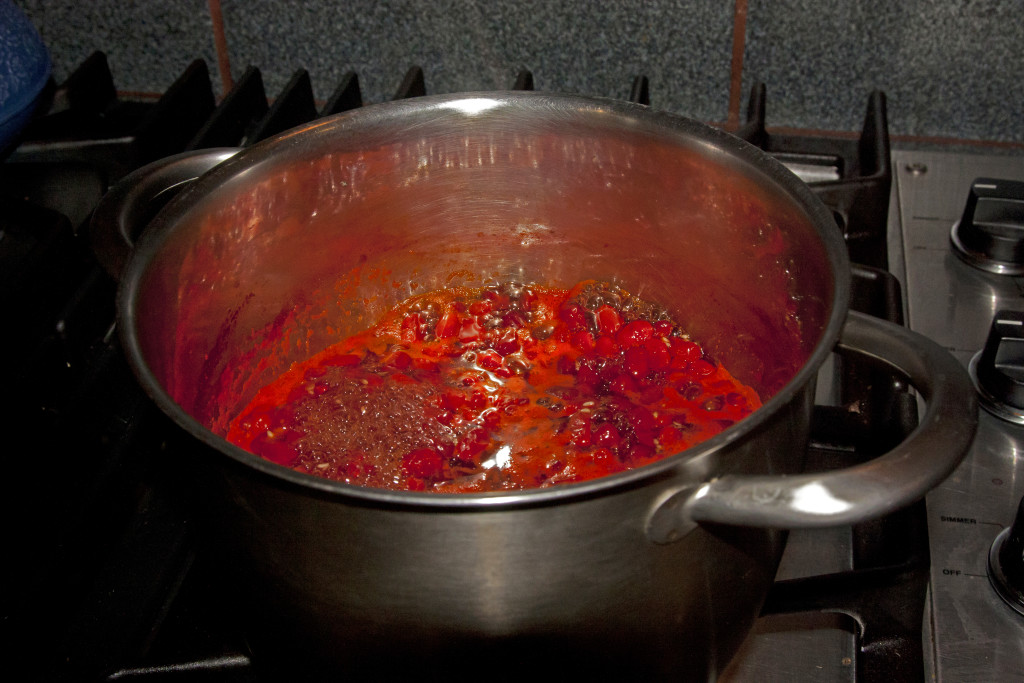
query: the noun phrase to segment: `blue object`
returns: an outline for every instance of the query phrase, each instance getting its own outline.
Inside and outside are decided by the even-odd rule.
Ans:
[[[30,119],[35,109],[37,101],[50,76],[51,70],[50,58],[38,32],[22,11],[13,4],[12,0],[0,0],[0,152],[6,149]]]

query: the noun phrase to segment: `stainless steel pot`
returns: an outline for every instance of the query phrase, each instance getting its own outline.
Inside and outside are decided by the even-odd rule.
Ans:
[[[976,406],[966,373],[943,349],[904,329],[848,312],[849,268],[844,243],[829,213],[803,184],[767,155],[718,130],[628,103],[529,93],[490,93],[423,98],[370,107],[294,130],[229,158],[182,192],[149,224],[122,274],[118,315],[123,344],[140,382],[162,409],[195,438],[198,459],[211,486],[211,532],[229,574],[253,610],[253,637],[263,648],[293,662],[381,675],[404,671],[427,677],[563,673],[709,681],[721,671],[752,625],[774,576],[787,528],[838,525],[876,517],[916,500],[953,470],[973,438]],[[250,455],[222,439],[228,421],[277,373],[372,320],[412,292],[505,279],[567,285],[589,278],[609,280],[669,308],[705,348],[766,399],[760,411],[703,444],[640,469],[585,483],[516,493],[441,495],[360,488],[301,475]],[[826,474],[801,474],[817,370],[834,350],[877,358],[908,378],[929,405],[919,430],[892,452],[866,465]],[[95,221],[115,226],[115,242],[131,240],[120,221],[150,167],[111,194]]]

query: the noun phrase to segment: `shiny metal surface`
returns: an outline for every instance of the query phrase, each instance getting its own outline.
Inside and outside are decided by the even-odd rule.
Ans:
[[[433,97],[370,107],[297,130],[243,152],[198,181],[162,211],[136,248],[128,273],[137,280],[121,289],[122,332],[147,387],[195,432],[218,431],[265,379],[355,330],[413,292],[510,278],[569,285],[588,277],[615,281],[644,297],[662,303],[738,377],[749,382],[781,406],[799,392],[828,354],[843,324],[849,280],[845,249],[820,201],[771,158],[733,137],[698,124],[626,103],[544,95],[503,93],[484,96]],[[295,342],[274,346],[289,334]],[[756,427],[757,415],[743,426]],[[740,267],[752,259],[757,268]]]
[[[977,402],[967,374],[951,355],[931,341],[895,325],[852,311],[839,342],[840,351],[864,354],[888,364],[899,374],[907,378],[925,400],[926,408],[919,427],[894,450],[862,465],[832,472],[797,475],[784,478],[725,476],[704,485],[691,496],[689,505],[683,508],[683,517],[696,521],[798,529],[847,525],[862,520],[865,510],[871,510],[867,518],[881,517],[915,501],[948,476],[960,462],[975,433]],[[902,482],[897,492],[891,484],[892,480]]]
[[[969,198],[966,202],[962,218],[953,225],[950,234],[950,240],[955,254],[970,265],[985,271],[1001,275],[1024,275],[1024,242],[1021,237],[1024,220],[1024,183],[1002,178],[978,177],[972,184]]]
[[[110,189],[96,208],[91,220],[89,233],[93,249],[99,262],[111,277],[118,279],[131,253],[136,238],[148,222],[179,190],[239,151],[233,148],[219,148],[188,152],[160,159],[132,172]]]
[[[346,668],[407,667],[423,678],[423,661],[458,661],[464,674],[498,661],[518,670],[648,678],[717,676],[750,628],[774,576],[785,535],[773,530],[706,525],[667,545],[650,542],[643,526],[649,511],[673,488],[728,473],[787,475],[802,468],[817,366],[829,356],[845,321],[850,279],[846,250],[830,214],[808,188],[763,153],[718,130],[626,103],[526,94],[421,98],[367,108],[289,133],[243,152],[198,180],[167,206],[137,243],[119,292],[119,327],[136,374],[164,410],[197,438],[197,462],[210,472],[211,529],[233,585],[244,587],[262,650],[304,652]],[[360,488],[299,474],[250,455],[224,441],[217,433],[266,378],[354,330],[412,292],[510,279],[567,285],[589,278],[609,280],[667,307],[735,374],[771,395],[763,409],[699,447],[637,470],[577,485],[491,494],[448,495]]]
[[[928,630],[932,640],[932,674],[936,681],[1024,681],[1024,618],[1001,600],[986,577],[990,547],[1002,530],[1012,522],[1020,498],[1024,495],[1024,428],[980,411],[978,435],[968,456],[952,476],[927,496],[932,567]],[[986,273],[964,263],[952,253],[949,240],[950,229],[961,216],[972,180],[980,176],[1024,181],[1024,158],[925,152],[894,152],[894,198],[899,208],[896,229],[900,231],[909,325],[912,329],[938,342],[952,352],[965,366],[982,347],[995,313],[1001,309],[1024,311],[1024,280],[1018,277]]]
[[[1024,410],[1008,404],[991,393],[985,386],[978,373],[978,367],[982,357],[982,352],[980,351],[970,359],[968,368],[970,375],[978,394],[981,407],[1001,419],[1018,424],[1024,425]]]
[[[973,251],[965,245],[962,233],[962,227],[960,223],[955,223],[951,231],[950,240],[955,254],[969,265],[994,274],[1017,276],[1024,274],[1024,264],[998,260],[986,254]]]
[[[679,487],[737,474],[783,476],[801,471],[817,369],[832,351],[847,320],[849,272],[846,250],[831,215],[805,186],[763,153],[718,130],[626,103],[525,93],[423,98],[373,107],[305,127],[244,151],[199,179],[168,205],[137,243],[119,293],[119,327],[134,371],[161,408],[211,450],[199,449],[200,463],[214,465],[212,503],[219,547],[237,585],[246,587],[275,647],[287,644],[338,664],[397,665],[420,667],[425,660],[513,661],[522,669],[560,664],[607,675],[715,677],[754,621],[781,554],[782,534],[770,529],[706,524],[668,544],[651,543],[643,524],[650,511]],[[733,374],[770,396],[762,409],[702,445],[635,471],[575,485],[532,491],[452,496],[364,489],[302,475],[247,454],[223,440],[224,425],[266,379],[358,328],[412,292],[510,279],[566,285],[588,278],[609,280],[667,307]],[[949,470],[965,425],[939,425],[933,412],[929,432],[949,457],[916,452],[910,481],[900,480],[900,467],[876,469],[890,501],[906,501]],[[907,353],[907,341],[894,345],[895,363],[940,396],[962,384],[927,352]],[[867,503],[842,519],[862,519],[881,511]],[[883,339],[876,335],[866,349],[885,358]]]
[[[1011,580],[1001,563],[1001,555],[1007,551],[1007,546],[1013,533],[1013,527],[1008,527],[1001,532],[993,543],[990,550],[988,567],[990,582],[993,588],[1007,605],[1024,617],[1024,602],[1021,589],[1018,583]],[[1018,554],[1017,561],[1021,560]]]

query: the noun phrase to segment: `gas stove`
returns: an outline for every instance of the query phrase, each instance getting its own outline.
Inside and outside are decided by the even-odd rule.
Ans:
[[[4,628],[34,662],[39,680],[270,680],[206,563],[192,482],[174,464],[186,438],[153,407],[129,373],[113,328],[114,285],[92,252],[87,220],[106,188],[129,171],[151,160],[187,149],[251,144],[300,123],[363,105],[357,75],[348,73],[318,112],[306,73],[300,71],[269,106],[258,69],[250,68],[219,104],[214,101],[205,64],[194,62],[157,103],[121,102],[101,54],[89,58],[54,94],[50,112],[32,125],[26,140],[0,168],[3,290],[20,333],[3,338],[3,375],[11,388],[3,402],[10,429],[37,435],[33,452],[46,455],[47,489],[43,498],[15,483],[40,476],[36,458],[19,458],[3,492],[5,518],[25,520],[13,530],[12,543],[23,561],[5,566],[7,584],[24,587],[3,597]],[[1023,428],[984,414],[977,447],[950,480],[923,501],[881,520],[846,528],[792,532],[775,585],[754,630],[721,681],[911,681],[930,673],[939,680],[1012,680],[1024,670],[1024,619],[999,598],[987,579],[989,548],[1011,519],[1024,485],[1013,473]],[[997,308],[1024,310],[1020,278],[975,269],[950,252],[950,235],[975,177],[1024,178],[1020,159],[890,151],[884,94],[869,95],[862,133],[854,138],[773,134],[765,126],[766,88],[755,85],[739,135],[779,158],[809,183],[833,213],[849,247],[854,266],[853,308],[909,326],[941,342],[967,365],[980,349]],[[855,362],[837,362],[822,371],[808,457],[810,467],[841,468],[878,455],[903,438],[917,423],[916,399],[899,381]],[[423,70],[412,68],[401,81],[395,98],[425,94]],[[646,78],[636,77],[630,99],[647,105],[651,100]],[[532,90],[531,73],[523,71],[512,87]]]

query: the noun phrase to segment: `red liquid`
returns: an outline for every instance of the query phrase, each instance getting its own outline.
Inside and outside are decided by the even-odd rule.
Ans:
[[[459,288],[415,296],[398,305],[376,325],[297,365],[261,391],[230,425],[229,441],[281,465],[322,477],[370,487],[443,492],[474,492],[530,488],[587,480],[643,465],[680,451],[713,436],[761,406],[757,394],[714,363],[659,309],[607,284],[586,281],[569,290],[511,284],[474,290]]]

